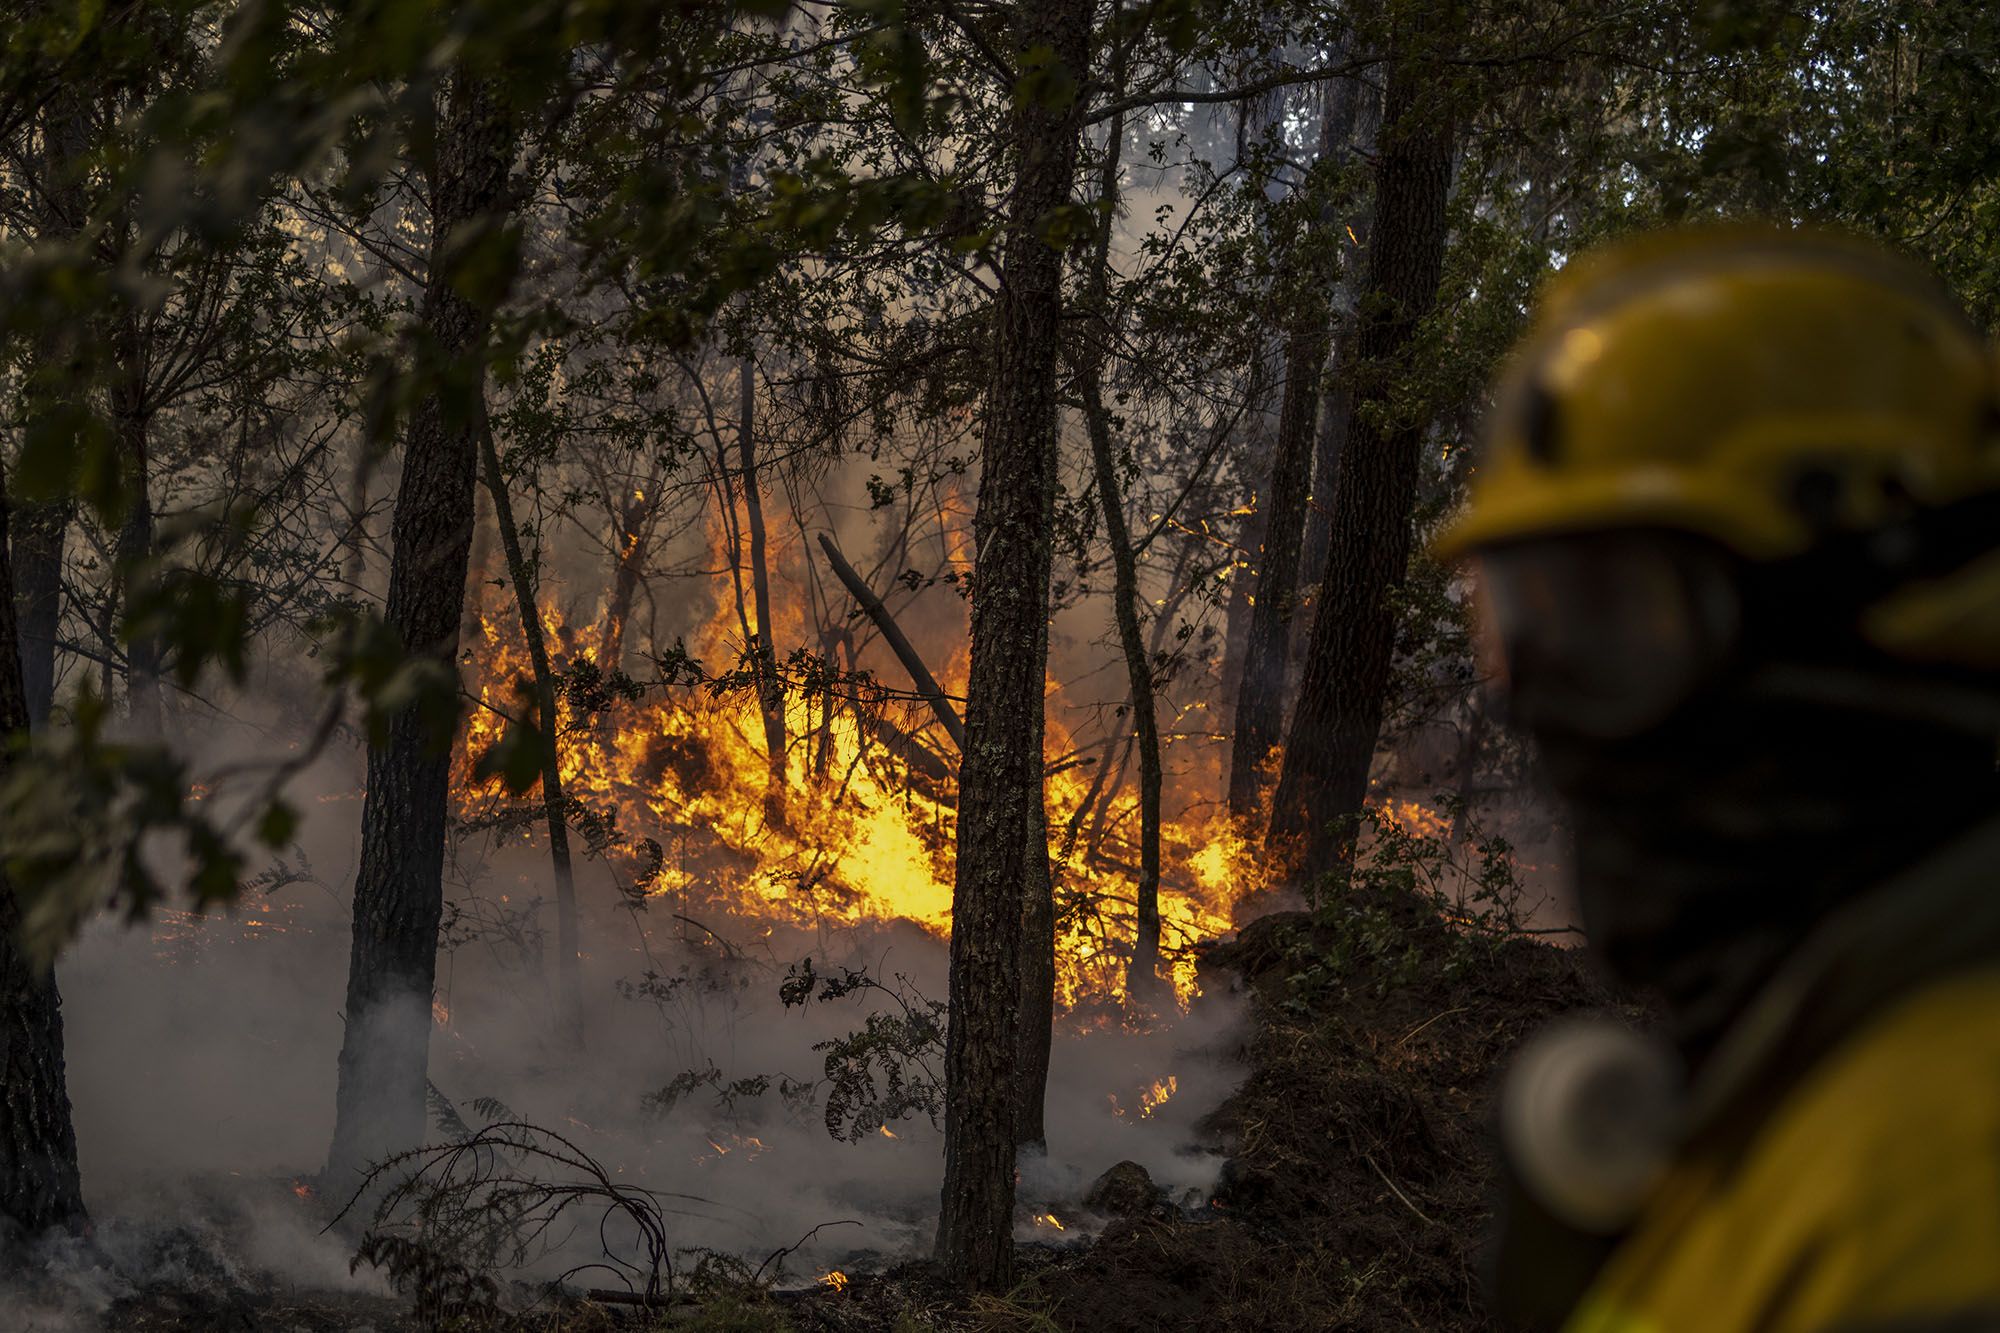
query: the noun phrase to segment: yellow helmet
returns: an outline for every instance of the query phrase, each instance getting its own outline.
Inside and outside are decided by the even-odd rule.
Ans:
[[[1895,530],[1912,518],[2000,493],[2000,414],[1996,412],[1996,367],[1979,332],[1929,274],[1876,246],[1844,236],[1770,226],[1695,228],[1641,237],[1577,259],[1555,279],[1500,385],[1468,506],[1432,546],[1440,559],[1542,537],[1638,530],[1676,531],[1706,538],[1754,565],[1805,555],[1832,541]],[[1859,609],[1862,632],[1876,647],[1903,659],[2000,667],[2000,523],[1979,552],[1944,569],[1912,568],[1909,583]]]

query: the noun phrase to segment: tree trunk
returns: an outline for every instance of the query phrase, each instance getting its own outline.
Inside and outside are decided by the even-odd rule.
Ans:
[[[1335,300],[1333,362],[1334,372],[1326,378],[1313,466],[1313,483],[1301,559],[1301,578],[1308,587],[1316,587],[1323,576],[1331,539],[1332,499],[1336,485],[1339,455],[1346,439],[1353,403],[1353,386],[1346,370],[1352,356],[1353,294],[1360,285],[1359,272],[1373,226],[1373,201],[1365,200],[1355,210],[1341,237],[1341,276]],[[1380,111],[1379,96],[1356,81],[1341,81],[1335,117],[1348,126],[1347,150],[1351,153],[1372,153],[1379,129]]]
[[[741,359],[738,439],[746,524],[748,528],[753,599],[756,621],[754,637],[750,644],[770,768],[767,804],[782,809],[786,768],[785,694],[779,676],[772,619],[766,536],[755,447],[755,360],[747,355]]]
[[[61,582],[67,534],[72,508],[68,501],[58,500],[20,506],[12,540],[12,564],[15,578],[14,595],[20,644],[18,655],[23,676],[24,700],[30,725],[38,730],[47,723],[53,704],[55,684],[55,653],[61,618]]]
[[[597,666],[606,674],[623,668],[625,634],[646,553],[644,536],[647,500],[642,496],[636,495],[626,499],[620,507],[616,537],[617,553],[611,590],[597,656]]]
[[[885,643],[898,658],[918,695],[924,699],[943,729],[962,753],[966,739],[964,725],[955,708],[885,605],[844,557],[829,535],[821,534],[818,541],[835,575],[882,635]]]
[[[1246,437],[1237,453],[1240,459],[1238,480],[1255,503],[1238,510],[1234,538],[1236,553],[1229,571],[1229,595],[1225,606],[1223,655],[1218,684],[1218,696],[1228,709],[1224,721],[1234,733],[1235,709],[1246,667],[1254,602],[1253,560],[1264,544],[1269,506],[1254,494],[1255,478],[1269,475],[1270,446],[1265,415],[1260,407],[1252,407],[1239,427]],[[1246,373],[1246,402],[1256,405],[1264,401],[1264,360],[1261,346]]]
[[[450,753],[419,709],[405,708],[390,720],[383,742],[370,745],[334,1136],[328,1167],[332,1189],[346,1189],[372,1163],[424,1141],[427,1059],[442,887]],[[440,364],[441,380],[420,399],[407,426],[402,477],[394,511],[387,619],[406,649],[453,675],[471,538],[491,307],[474,304],[454,284],[455,264],[471,242],[502,222],[510,206],[508,181],[518,141],[510,118],[487,87],[461,69],[455,73],[442,119],[432,194],[433,233],[421,318]]]
[[[62,614],[61,585],[67,533],[74,506],[70,497],[20,505],[14,513],[12,544],[13,583],[25,701],[30,724],[38,729],[47,722],[54,700],[56,646]],[[73,242],[85,223],[90,206],[80,165],[88,150],[91,131],[91,106],[80,90],[66,84],[54,91],[42,117],[38,166],[40,194],[37,228],[41,240],[57,245]],[[29,411],[60,410],[84,378],[80,365],[83,344],[77,330],[59,324],[42,330],[37,340],[25,395]]]
[[[1435,104],[1440,78],[1426,51],[1405,49],[1392,57],[1382,135],[1375,168],[1376,227],[1353,343],[1355,363],[1350,367],[1355,397],[1334,491],[1331,551],[1320,591],[1298,702],[1275,799],[1268,840],[1278,861],[1307,876],[1336,868],[1351,847],[1352,833],[1333,824],[1361,809],[1391,673],[1396,624],[1390,596],[1403,579],[1411,548],[1411,521],[1425,421],[1395,401],[1418,323],[1436,299],[1445,247],[1453,137]]]
[[[52,1228],[80,1229],[87,1220],[81,1196],[76,1143],[66,1086],[60,998],[53,973],[34,966],[19,950],[17,940],[22,913],[12,888],[0,867],[0,1216],[29,1237]],[[4,482],[0,482],[0,588],[7,592],[0,596],[0,733],[10,739],[30,727],[21,669],[6,529],[8,514]],[[0,776],[9,761],[0,746]]]
[[[1094,470],[1113,568],[1113,610],[1126,667],[1140,769],[1140,871],[1135,887],[1136,916],[1134,945],[1126,982],[1127,1001],[1141,1011],[1151,1008],[1160,997],[1159,961],[1161,924],[1159,908],[1161,822],[1163,766],[1150,659],[1140,624],[1137,561],[1120,489],[1103,384],[1103,371],[1111,329],[1101,329],[1082,359],[1081,390]],[[1108,315],[1109,246],[1116,219],[1124,125],[1122,112],[1111,119],[1099,181],[1099,207],[1103,212],[1091,280],[1092,313],[1101,321]],[[1123,96],[1123,67],[1114,72],[1112,96]]]
[[[564,1039],[580,1049],[584,1037],[580,977],[580,948],[576,894],[568,837],[560,760],[560,730],[555,685],[534,593],[535,582],[522,548],[490,423],[482,423],[479,435],[484,470],[534,676],[537,709],[544,737],[542,786],[554,881],[557,928],[557,1027]]]
[[[1015,1069],[1015,1141],[1021,1147],[1039,1154],[1046,1150],[1046,1094],[1052,1051],[1056,970],[1054,883],[1048,852],[1046,808],[1039,798],[1028,808],[1029,826],[1023,853],[1026,878],[1023,887],[1021,923],[1021,957]]]
[[[1307,569],[1303,550],[1316,471],[1323,482],[1332,470],[1315,468],[1325,369],[1333,335],[1334,306],[1329,291],[1336,219],[1329,192],[1334,182],[1329,170],[1347,151],[1354,136],[1359,96],[1358,80],[1339,80],[1323,111],[1317,148],[1319,205],[1304,226],[1294,257],[1305,270],[1286,331],[1285,372],[1254,604],[1233,722],[1228,800],[1231,815],[1246,822],[1261,811],[1270,758],[1283,729],[1294,618]]]
[[[1329,345],[1326,301],[1315,292],[1307,291],[1286,336],[1286,377],[1272,462],[1270,486],[1264,504],[1264,533],[1232,732],[1229,809],[1240,820],[1255,814],[1261,805],[1264,769],[1281,732],[1290,623],[1297,593],[1300,556],[1309,493],[1320,380]]]
[[[1109,423],[1094,367],[1084,390],[1087,422],[1114,573],[1114,613],[1127,671],[1140,772],[1140,872],[1135,886],[1136,918],[1134,947],[1127,978],[1127,1000],[1142,1011],[1156,1003],[1163,992],[1159,972],[1161,925],[1159,905],[1163,765],[1150,660],[1138,617],[1139,595],[1136,562],[1117,481]]]
[[[150,486],[150,408],[146,400],[147,371],[145,341],[135,312],[126,312],[118,341],[119,381],[111,397],[123,470],[122,489],[126,512],[117,537],[117,557],[127,616],[135,593],[143,590],[143,581],[151,576],[150,565],[154,544],[154,517]],[[161,653],[157,637],[147,633],[131,633],[127,645],[127,695],[133,727],[142,735],[157,737],[161,732],[163,719],[159,677]]]
[[[993,332],[994,373],[986,403],[975,531],[966,741],[960,776],[946,1062],[946,1160],[936,1258],[948,1275],[974,1290],[1004,1290],[1013,1273],[1012,1221],[1019,1096],[1018,1057],[1024,893],[1041,893],[1047,847],[1042,833],[1044,700],[1057,461],[1056,345],[1060,331],[1062,257],[1037,231],[1044,217],[1070,200],[1078,143],[1078,98],[1050,106],[1045,96],[1021,95],[1011,114],[1011,146],[1017,172],[1007,208],[1002,279]],[[1091,13],[1088,0],[1022,0],[1014,12],[1016,57],[1040,51],[1079,84],[1086,72]]]

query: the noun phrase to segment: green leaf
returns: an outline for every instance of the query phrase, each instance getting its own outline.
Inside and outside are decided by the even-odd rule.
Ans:
[[[266,808],[258,821],[257,836],[265,846],[275,849],[289,844],[296,834],[300,821],[297,811],[282,799],[274,799]]]
[[[498,776],[510,795],[520,795],[531,789],[540,781],[545,765],[553,757],[549,737],[534,721],[523,719],[510,721],[500,738],[475,762],[474,775],[482,780]]]

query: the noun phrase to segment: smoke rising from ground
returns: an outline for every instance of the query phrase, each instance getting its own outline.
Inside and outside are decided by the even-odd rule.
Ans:
[[[936,1216],[942,1135],[917,1114],[848,1142],[835,1141],[824,1122],[825,1086],[808,1105],[778,1094],[721,1096],[725,1085],[764,1074],[819,1084],[823,1057],[813,1045],[851,1033],[889,1002],[875,991],[787,1010],[777,998],[788,965],[811,954],[823,973],[846,966],[937,999],[946,991],[945,943],[910,921],[813,931],[763,922],[680,919],[667,902],[634,912],[603,867],[587,861],[578,879],[585,908],[586,1039],[582,1050],[557,1039],[549,978],[505,930],[466,925],[440,957],[430,1071],[434,1086],[475,1130],[490,1099],[521,1119],[570,1137],[620,1180],[667,1193],[675,1247],[718,1250],[756,1263],[828,1225],[784,1262],[789,1281],[927,1253]],[[309,815],[299,843],[312,877],[248,892],[233,913],[202,919],[171,912],[147,926],[98,922],[59,966],[68,1030],[70,1088],[99,1254],[57,1267],[69,1277],[10,1306],[15,1326],[88,1328],[114,1298],[173,1275],[175,1262],[220,1263],[209,1279],[381,1294],[379,1275],[348,1276],[351,1241],[320,1228],[354,1182],[317,1181],[330,1139],[348,943],[348,902],[359,801],[301,799]],[[1177,1198],[1212,1187],[1221,1164],[1194,1126],[1241,1078],[1231,1058],[1238,1004],[1219,995],[1159,1032],[1063,1032],[1056,1040],[1050,1086],[1048,1156],[1024,1169],[1023,1208],[1059,1217],[1064,1228],[1024,1224],[1023,1234],[1060,1242],[1091,1232],[1075,1203],[1094,1177],[1121,1159],[1138,1160]],[[524,839],[497,849],[462,847],[448,895],[462,904],[511,905],[546,892],[546,854]],[[347,761],[336,755],[306,780],[337,797]],[[546,1263],[551,1270],[586,1257],[594,1237],[580,1234]],[[681,1074],[711,1075],[663,1107],[659,1095]]]

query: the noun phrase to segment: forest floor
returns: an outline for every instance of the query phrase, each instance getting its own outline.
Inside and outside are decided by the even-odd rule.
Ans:
[[[1491,1327],[1481,1312],[1479,1254],[1490,1216],[1495,1161],[1489,1128],[1490,1095],[1513,1047],[1557,1012],[1616,1004],[1576,952],[1527,938],[1469,934],[1432,919],[1387,929],[1382,911],[1283,913],[1260,919],[1206,954],[1202,974],[1210,990],[1248,990],[1252,1019],[1243,1038],[1247,1081],[1202,1123],[1207,1145],[1229,1156],[1212,1201],[1190,1212],[1137,1179],[1101,1209],[1116,1214],[1088,1246],[1024,1246],[1015,1290],[968,1304],[919,1264],[854,1278],[843,1290],[720,1292],[662,1313],[583,1303],[510,1321],[511,1327],[579,1333],[594,1329],[911,1333],[971,1330],[1100,1333],[1313,1329],[1458,1331]],[[230,1291],[219,1295],[167,1288],[138,1292],[112,1307],[110,1328],[141,1330],[243,1329],[393,1333],[421,1327],[397,1302]],[[446,1326],[490,1327],[489,1319]]]

